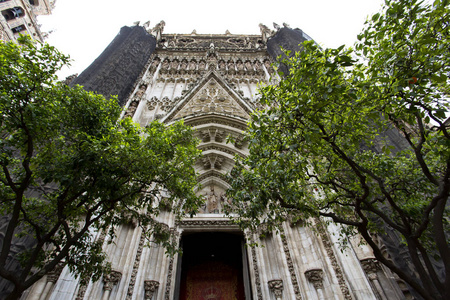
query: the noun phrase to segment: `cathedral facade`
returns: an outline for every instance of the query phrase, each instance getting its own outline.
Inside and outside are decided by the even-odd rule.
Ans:
[[[299,50],[298,44],[311,38],[298,29],[276,26],[274,30],[260,24],[261,35],[209,34],[164,34],[164,21],[151,28],[147,25],[122,28],[119,34],[92,65],[71,82],[106,95],[117,95],[124,108],[123,114],[143,126],[156,119],[167,124],[183,119],[185,124],[193,127],[204,156],[195,165],[200,186],[197,192],[205,201],[198,214],[177,222],[169,212],[162,212],[158,218],[165,228],[173,233],[183,251],[181,255],[167,256],[164,249],[157,244],[146,245],[139,226],[131,223],[119,226],[114,243],[104,242],[104,249],[112,266],[112,272],[96,282],[75,279],[64,265],[43,278],[25,293],[21,299],[80,299],[144,299],[148,300],[255,299],[406,299],[408,291],[391,272],[376,261],[370,248],[352,239],[349,249],[339,249],[336,225],[327,225],[316,219],[316,231],[295,222],[285,222],[279,235],[262,227],[256,232],[243,232],[226,217],[223,210],[226,205],[232,205],[232,199],[225,198],[225,191],[229,186],[226,175],[234,166],[234,157],[248,155],[248,145],[243,136],[250,114],[258,108],[258,85],[273,83],[277,76],[273,68],[277,56],[281,54],[280,46],[290,50]],[[97,238],[104,238],[100,232]]]

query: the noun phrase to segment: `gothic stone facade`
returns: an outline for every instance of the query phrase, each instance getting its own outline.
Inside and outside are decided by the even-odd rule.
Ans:
[[[404,299],[405,295],[390,272],[378,264],[369,248],[352,241],[353,246],[341,252],[338,247],[335,224],[327,226],[317,220],[317,233],[297,223],[286,222],[282,227],[283,235],[278,235],[261,228],[260,232],[242,232],[223,215],[223,206],[232,200],[224,198],[224,191],[229,187],[225,175],[233,166],[234,155],[245,156],[248,152],[246,143],[241,137],[250,113],[257,108],[257,85],[270,83],[273,70],[271,65],[281,46],[287,49],[298,50],[298,43],[310,38],[300,30],[287,27],[270,29],[260,24],[261,35],[233,35],[228,32],[222,35],[184,34],[163,34],[164,21],[151,29],[144,26],[125,27],[99,58],[73,82],[106,95],[117,94],[125,109],[124,114],[144,126],[156,118],[167,124],[182,119],[196,130],[204,156],[195,164],[201,189],[196,192],[204,197],[205,203],[196,216],[176,223],[172,215],[163,211],[158,220],[176,234],[186,251],[186,256],[167,257],[163,249],[157,245],[145,247],[140,228],[131,224],[118,227],[116,240],[110,244],[105,241],[104,247],[114,271],[96,282],[81,282],[73,277],[66,268],[59,268],[34,285],[22,298],[27,300],[48,299],[159,299],[364,299]],[[229,294],[223,289],[184,277],[190,262],[186,260],[224,238],[236,241],[236,236],[244,242],[257,242],[264,247],[238,246],[239,262],[240,293]],[[223,269],[218,268],[200,273],[212,277]],[[226,137],[232,135],[234,143],[227,143]],[[97,238],[104,239],[101,232]]]

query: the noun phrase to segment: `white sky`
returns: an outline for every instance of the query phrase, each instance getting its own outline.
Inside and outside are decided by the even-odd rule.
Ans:
[[[195,28],[198,34],[209,33],[224,33],[227,29],[233,34],[260,34],[258,23],[263,23],[272,29],[272,22],[282,25],[284,21],[293,28],[299,28],[324,47],[337,47],[343,44],[352,46],[367,17],[379,11],[384,0],[259,0],[225,0],[219,1],[201,0],[58,0],[51,16],[40,16],[38,20],[44,31],[55,30],[46,41],[73,59],[72,67],[61,72],[61,79],[75,73],[80,73],[94,61],[114,38],[122,26],[130,26],[136,21],[141,21],[141,25],[150,19],[150,28],[163,19],[166,25],[163,33],[191,33]]]

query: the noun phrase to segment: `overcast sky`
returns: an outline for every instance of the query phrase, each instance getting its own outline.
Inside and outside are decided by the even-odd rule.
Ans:
[[[227,29],[233,34],[260,34],[258,24],[262,23],[273,29],[273,21],[281,25],[284,22],[295,28],[300,28],[323,47],[337,47],[343,44],[352,46],[367,17],[379,11],[383,0],[275,0],[268,1],[238,0],[209,1],[205,0],[125,0],[58,0],[51,16],[40,16],[38,20],[42,25],[43,32],[53,30],[47,41],[72,58],[72,67],[60,73],[61,79],[69,75],[82,72],[101,53],[117,34],[122,26],[131,25],[136,21],[141,21],[141,25],[150,19],[150,28],[163,19],[166,23],[164,33],[190,33],[195,29],[199,34],[208,33],[224,33]]]

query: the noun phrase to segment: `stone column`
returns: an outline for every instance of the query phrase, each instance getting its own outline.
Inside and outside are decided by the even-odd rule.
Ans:
[[[280,300],[282,299],[283,285],[283,281],[280,279],[274,279],[267,282],[270,290],[274,293],[276,300]]]
[[[52,288],[57,281],[64,267],[64,263],[58,263],[52,271],[47,274],[47,281],[45,285],[44,289],[41,295],[40,299],[45,300],[47,299],[49,295]]]
[[[318,295],[319,299],[324,299],[323,286],[323,271],[320,269],[310,269],[312,270],[308,270],[304,273],[309,282],[311,282],[316,290]]]
[[[160,284],[159,283],[158,281],[152,280],[146,280],[145,282],[144,280],[144,285],[145,293],[144,300],[150,300],[152,299],[155,292],[158,288]]]
[[[379,264],[377,260],[373,258],[368,258],[370,259],[365,259],[360,261],[363,269],[372,285],[375,287],[377,293],[380,297],[380,298],[384,300],[387,299],[384,293],[384,291],[378,279],[377,271],[381,270],[381,269]]]
[[[106,274],[103,278],[104,285],[103,287],[104,293],[102,299],[103,300],[108,300],[112,289],[114,285],[116,285],[120,282],[122,274],[120,272],[112,270],[109,274]]]

